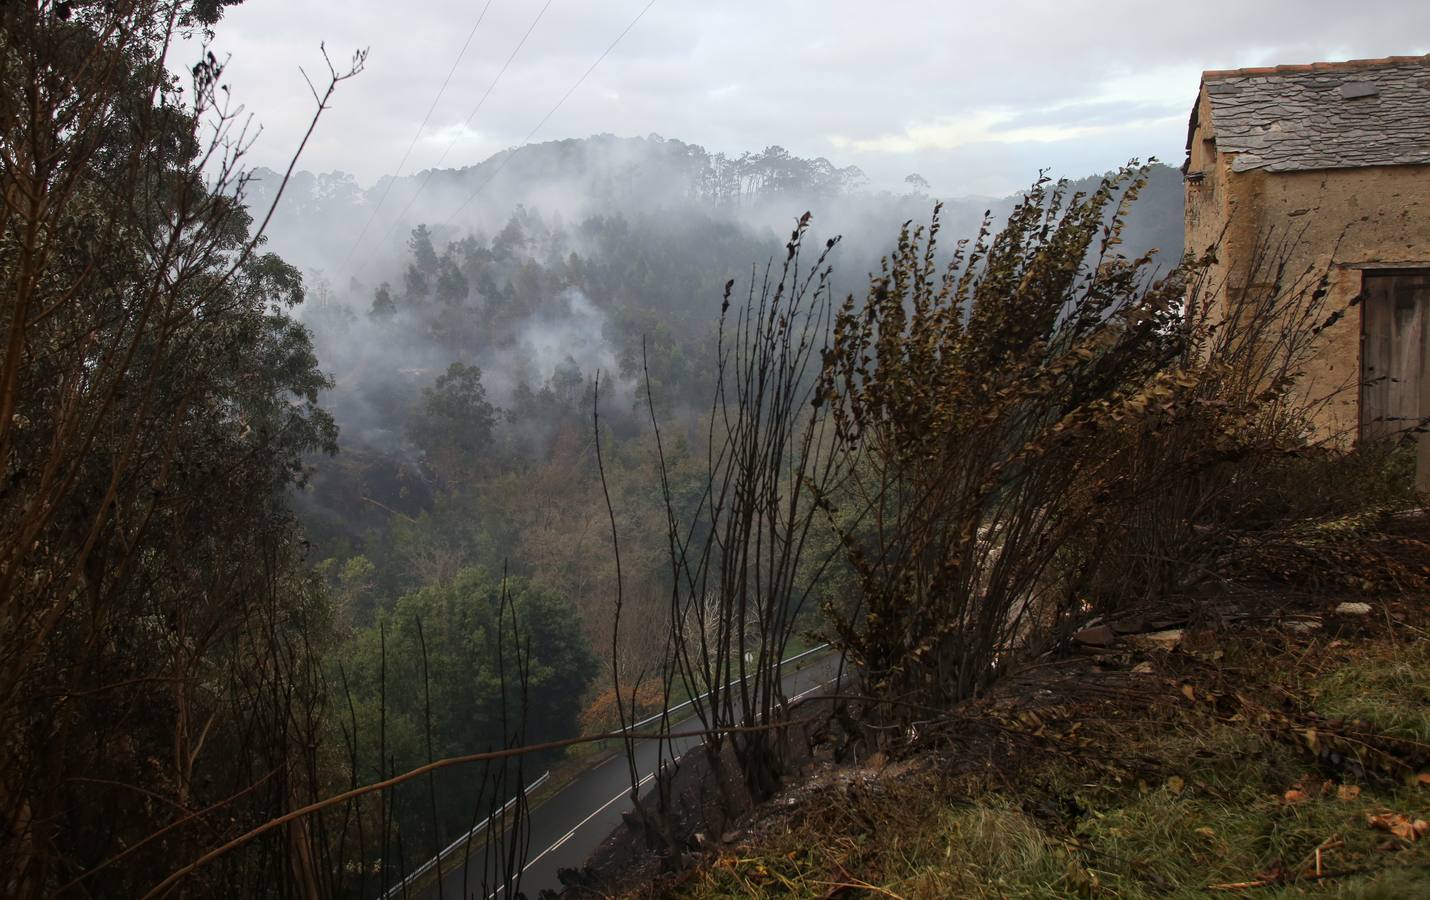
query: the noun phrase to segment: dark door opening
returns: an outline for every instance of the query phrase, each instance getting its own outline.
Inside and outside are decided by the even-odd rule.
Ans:
[[[1430,367],[1427,363],[1427,341],[1430,337],[1430,314],[1430,272],[1366,272],[1363,284],[1361,397],[1360,410],[1360,435],[1363,440],[1401,439],[1407,437],[1430,417]],[[1422,489],[1430,485],[1430,439],[1418,434],[1417,483]]]

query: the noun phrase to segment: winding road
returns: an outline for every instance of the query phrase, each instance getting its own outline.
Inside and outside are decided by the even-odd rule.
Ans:
[[[561,891],[558,871],[583,866],[591,852],[620,824],[623,813],[629,808],[629,767],[624,754],[617,753],[576,777],[529,811],[530,847],[520,881],[520,894],[536,899],[543,890]],[[420,891],[408,895],[419,900],[503,900],[505,892],[502,888],[483,894],[483,855],[478,851],[469,858],[465,874],[459,860],[444,861],[442,879]],[[836,676],[838,657],[830,654],[784,677],[784,692],[791,702],[817,692]],[[659,758],[657,741],[642,741],[636,747],[636,760],[643,790],[652,782]],[[701,739],[693,737],[674,740],[670,750],[678,759]]]

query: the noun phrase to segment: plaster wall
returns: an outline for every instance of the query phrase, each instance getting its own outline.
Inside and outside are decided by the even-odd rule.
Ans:
[[[1329,275],[1326,313],[1344,309],[1344,315],[1322,333],[1322,344],[1304,368],[1300,388],[1306,397],[1325,401],[1315,423],[1320,434],[1344,446],[1355,440],[1358,428],[1361,355],[1361,316],[1358,304],[1364,270],[1430,269],[1430,165],[1409,165],[1269,173],[1263,170],[1232,172],[1233,155],[1215,151],[1215,122],[1204,93],[1198,102],[1198,125],[1190,141],[1186,209],[1187,252],[1198,258],[1212,247],[1217,261],[1208,270],[1209,302],[1217,319],[1226,308],[1227,286],[1264,285],[1275,277],[1268,264],[1253,272],[1258,256],[1264,260],[1268,251],[1286,258],[1286,274],[1314,279]]]

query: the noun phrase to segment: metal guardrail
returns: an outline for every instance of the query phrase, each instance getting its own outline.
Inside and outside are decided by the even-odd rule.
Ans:
[[[382,895],[381,900],[389,900],[403,892],[414,882],[432,869],[454,852],[488,827],[493,819],[506,814],[519,798],[538,788],[550,778],[549,770],[523,789],[520,795],[513,797],[496,812],[489,816],[468,832],[458,838],[392,888]]]
[[[679,710],[692,705],[697,701],[707,698],[712,692],[708,691],[627,727],[625,731],[633,731],[660,720],[664,717]],[[830,643],[825,643],[795,655],[778,663],[780,667],[796,662],[811,655],[829,648]],[[728,689],[748,679],[753,672],[727,683],[724,689]],[[775,668],[773,664],[767,668]]]

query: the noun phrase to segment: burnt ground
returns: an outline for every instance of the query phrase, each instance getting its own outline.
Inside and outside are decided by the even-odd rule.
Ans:
[[[1099,893],[1099,885],[1119,884],[1122,896],[1157,895],[1232,885],[1334,884],[1322,863],[1355,858],[1356,878],[1419,860],[1359,840],[1384,833],[1366,824],[1376,815],[1430,818],[1413,780],[1430,767],[1430,722],[1414,718],[1416,680],[1430,686],[1426,595],[1380,590],[1359,594],[1260,585],[1140,609],[1139,614],[1089,626],[1068,653],[1027,664],[981,697],[888,733],[855,726],[851,701],[823,700],[803,706],[783,743],[791,762],[780,790],[757,804],[726,765],[688,755],[673,781],[675,857],[661,852],[662,838],[632,815],[568,883],[569,896],[885,895],[904,896],[978,895]],[[927,851],[943,842],[950,859],[964,837],[950,810],[1009,817],[1050,859],[1030,882],[1047,888],[1010,892],[994,872],[943,861]],[[1096,825],[1140,812],[1150,796],[1196,807],[1200,824],[1188,843],[1227,831],[1250,835],[1209,859],[1177,842],[1130,849],[1120,825],[1103,834]],[[1356,803],[1327,806],[1323,818],[1348,817],[1310,844],[1315,873],[1304,865],[1303,839],[1284,837],[1285,797],[1353,796]],[[1403,684],[1377,685],[1387,660],[1416,660]],[[1249,871],[1188,885],[1219,859]],[[1156,864],[1163,850],[1200,861],[1163,873]],[[1123,863],[1109,864],[1107,853],[1131,853]],[[1404,841],[1421,855],[1430,842]],[[1187,811],[1168,806],[1169,819]],[[1348,686],[1334,680],[1352,672]]]

